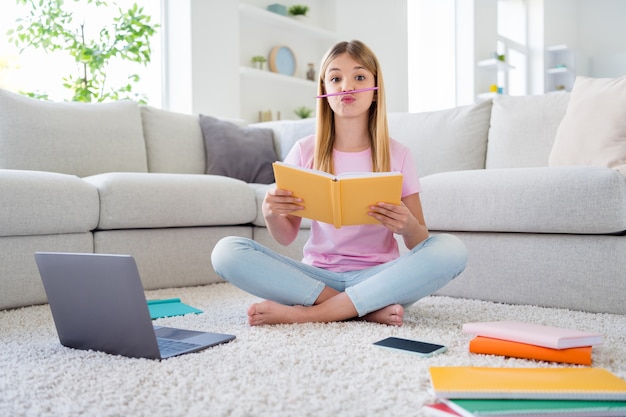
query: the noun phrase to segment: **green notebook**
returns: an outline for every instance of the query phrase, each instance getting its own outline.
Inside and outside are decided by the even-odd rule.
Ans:
[[[183,315],[191,313],[197,314],[202,313],[202,311],[181,302],[180,298],[174,298],[170,299],[148,300],[147,302],[151,318],[152,320],[159,318],[177,316]]]
[[[541,400],[475,399],[447,399],[441,401],[460,414],[467,416],[511,417],[522,416],[530,416],[534,417],[543,416],[573,416],[582,415],[586,417],[599,416],[626,416],[626,401],[598,401],[576,400]]]

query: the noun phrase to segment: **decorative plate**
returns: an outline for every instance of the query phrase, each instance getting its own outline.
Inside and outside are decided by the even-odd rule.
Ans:
[[[294,76],[296,69],[296,60],[295,55],[289,47],[285,46],[277,46],[271,49],[269,60],[270,71],[290,76]]]

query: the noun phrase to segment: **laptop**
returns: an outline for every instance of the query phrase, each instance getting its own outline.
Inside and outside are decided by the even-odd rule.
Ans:
[[[135,259],[129,255],[78,253],[36,252],[35,257],[48,300],[60,342],[64,346],[77,349],[98,351],[135,358],[162,359],[197,351],[233,340],[235,335],[196,331],[167,327],[153,326]]]

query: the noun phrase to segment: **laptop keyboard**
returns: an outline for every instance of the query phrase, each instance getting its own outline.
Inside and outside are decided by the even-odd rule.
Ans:
[[[163,357],[178,353],[198,347],[200,345],[189,343],[168,339],[157,338],[158,345],[162,357]]]

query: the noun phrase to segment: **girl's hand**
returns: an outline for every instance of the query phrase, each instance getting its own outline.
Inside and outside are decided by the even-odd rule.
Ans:
[[[417,193],[404,197],[399,205],[384,203],[379,203],[370,207],[370,214],[378,220],[387,228],[394,233],[402,235],[405,244],[407,248],[411,249],[421,242],[428,238],[429,232],[425,224],[420,198],[418,192]]]
[[[301,198],[293,197],[291,192],[292,191],[274,188],[267,191],[262,206],[262,211],[265,218],[277,216],[285,216],[295,211],[304,209]]]
[[[401,235],[406,235],[419,226],[419,222],[406,205],[402,202],[398,205],[381,202],[376,205],[370,206],[370,215],[374,217],[392,232]]]

